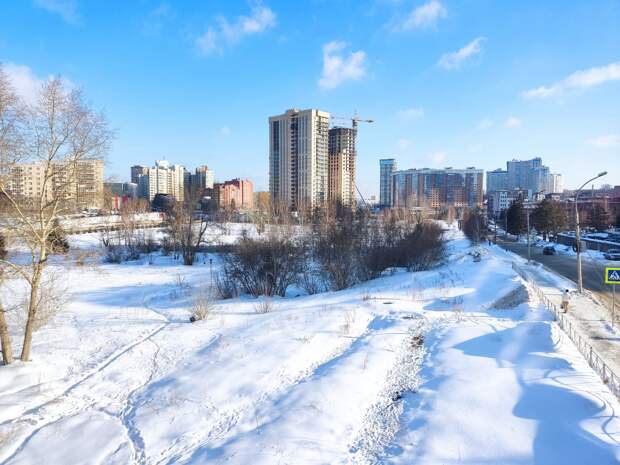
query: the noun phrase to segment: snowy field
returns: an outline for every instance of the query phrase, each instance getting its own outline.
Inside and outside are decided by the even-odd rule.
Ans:
[[[0,463],[5,464],[380,464],[477,465],[492,464],[599,465],[620,463],[620,405],[534,298],[517,306],[496,304],[519,303],[521,280],[513,273],[506,253],[484,250],[482,262],[474,264],[465,240],[453,231],[448,263],[434,270],[415,273],[399,272],[344,291],[305,296],[293,289],[288,297],[274,299],[271,313],[257,313],[257,300],[246,297],[220,302],[207,322],[188,323],[191,296],[210,281],[209,258],[214,258],[213,271],[219,270],[217,256],[201,257],[196,266],[186,267],[164,255],[120,265],[103,264],[95,268],[60,260],[53,266],[62,268],[73,296],[65,311],[35,335],[32,363],[0,367]],[[96,249],[97,234],[72,237],[74,248]]]

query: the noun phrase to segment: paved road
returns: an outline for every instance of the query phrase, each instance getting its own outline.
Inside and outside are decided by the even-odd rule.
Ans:
[[[611,306],[611,286],[605,284],[604,279],[604,271],[605,265],[583,258],[582,263],[583,278],[584,288],[596,293],[600,296]],[[571,256],[563,255],[543,255],[541,248],[535,247],[531,247],[531,259],[543,264],[550,269],[559,274],[577,283],[577,277],[576,258]],[[497,243],[502,247],[527,259],[527,244],[505,241],[498,237]],[[620,299],[620,289],[616,289],[616,305]],[[620,266],[620,262],[615,262],[616,264],[612,265],[613,262],[609,262],[611,266]]]

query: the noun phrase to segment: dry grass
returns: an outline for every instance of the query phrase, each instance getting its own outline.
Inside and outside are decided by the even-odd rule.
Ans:
[[[209,292],[201,288],[194,296],[192,300],[191,314],[190,319],[191,322],[206,320],[213,312],[215,308],[215,303],[211,297]]]
[[[269,313],[275,310],[277,306],[273,300],[267,297],[263,297],[254,305],[255,312],[259,314],[264,314]]]

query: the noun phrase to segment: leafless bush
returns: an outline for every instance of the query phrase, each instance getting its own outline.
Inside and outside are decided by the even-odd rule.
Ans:
[[[444,253],[443,232],[441,228],[438,224],[431,222],[423,222],[417,224],[412,232],[406,235],[401,242],[398,247],[402,260],[401,265],[406,266],[411,271],[420,271],[428,269],[442,260]]]
[[[306,260],[305,246],[302,241],[290,234],[272,231],[262,239],[253,239],[244,234],[234,250],[224,256],[224,274],[228,280],[236,281],[243,291],[256,297],[261,295],[270,296],[277,295],[284,296],[288,286],[296,282],[300,273],[304,271]]]
[[[259,314],[263,314],[272,312],[276,309],[276,305],[273,300],[267,297],[263,297],[254,305],[255,312]]]
[[[192,300],[191,313],[190,317],[190,321],[193,322],[205,320],[212,314],[215,307],[215,304],[209,292],[205,289],[201,289],[196,292]]]
[[[321,275],[320,270],[315,268],[309,267],[306,271],[301,274],[298,283],[302,289],[306,291],[308,295],[313,295],[327,290],[327,286],[324,280]]]
[[[360,250],[361,225],[356,220],[352,212],[348,212],[344,217],[340,218],[326,215],[316,220],[313,226],[313,233],[311,242],[312,251],[314,258],[320,266],[322,277],[332,290],[340,290],[350,287],[358,281],[358,265],[357,260]]]
[[[221,275],[215,275],[215,287],[217,292],[218,298],[223,299],[230,299],[235,298],[239,296],[239,289],[236,281],[233,277],[226,273],[224,273],[220,276]]]
[[[444,250],[441,227],[433,222],[402,215],[387,215],[376,218],[368,216],[365,212],[349,212],[345,211],[339,216],[323,216],[314,224],[311,245],[314,260],[319,264],[322,277],[333,290],[345,289],[357,283],[378,277],[386,268],[405,267],[412,271],[425,270],[442,259]]]
[[[169,256],[174,250],[174,243],[171,238],[167,235],[162,238],[161,245],[162,254],[165,256]]]
[[[125,258],[125,249],[123,246],[116,244],[109,244],[106,246],[105,257],[105,262],[117,264],[123,262]]]

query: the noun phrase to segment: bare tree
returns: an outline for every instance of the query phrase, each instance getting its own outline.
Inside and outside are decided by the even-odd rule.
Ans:
[[[103,158],[108,149],[111,138],[111,133],[104,117],[90,108],[84,101],[80,90],[68,90],[60,78],[52,78],[42,85],[36,102],[25,109],[19,124],[10,122],[18,113],[8,105],[0,103],[0,121],[7,120],[17,129],[0,141],[0,194],[10,215],[6,225],[7,229],[29,249],[28,263],[14,263],[5,259],[1,261],[24,279],[28,287],[25,324],[22,349],[20,359],[25,362],[30,359],[33,334],[40,320],[38,313],[47,303],[41,298],[49,294],[45,290],[46,283],[54,281],[45,278],[49,255],[53,252],[49,238],[56,233],[61,216],[75,209],[78,204],[79,188],[76,175],[82,161]],[[16,178],[21,163],[35,164],[40,170],[40,190],[27,195],[15,188]],[[10,102],[17,99],[12,91],[5,75],[0,75],[0,91],[6,94],[0,101]]]
[[[199,210],[196,207],[201,197],[195,191],[187,191],[182,202],[176,202],[167,213],[169,225],[169,234],[173,242],[180,250],[184,265],[190,266],[194,263],[197,254],[201,246],[207,242],[206,234],[210,225],[213,227],[220,226],[208,221],[208,217]]]
[[[13,356],[10,335],[8,331],[8,325],[6,317],[6,309],[3,305],[2,301],[0,299],[0,348],[2,352],[3,363],[7,365],[13,362]],[[0,234],[0,259],[3,260],[6,258],[7,254],[5,247],[4,236]],[[0,264],[0,288],[1,288],[5,277],[4,268],[6,267]]]

